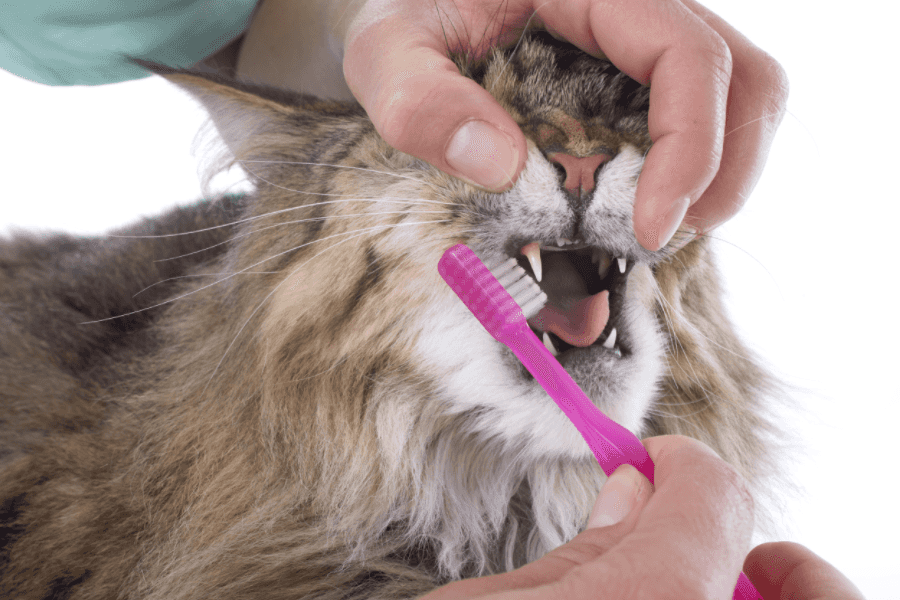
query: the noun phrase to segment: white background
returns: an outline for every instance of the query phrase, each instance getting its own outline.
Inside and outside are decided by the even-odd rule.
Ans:
[[[886,3],[870,0],[851,3],[760,0],[753,2],[714,0],[707,5],[784,64],[791,81],[789,108],[765,174],[743,212],[717,232],[733,317],[754,348],[789,382],[809,392],[797,393],[808,414],[786,416],[787,427],[808,450],[793,469],[807,496],[791,504],[785,520],[789,538],[809,546],[848,575],[870,600],[900,600],[896,477],[898,467],[896,439],[900,400],[896,266],[893,258],[900,219],[897,188],[898,154],[896,15],[885,14]],[[158,78],[92,88],[49,88],[0,72],[0,183],[3,195],[0,231],[11,225],[95,233],[200,197],[196,160],[189,151],[205,115],[185,96]]]

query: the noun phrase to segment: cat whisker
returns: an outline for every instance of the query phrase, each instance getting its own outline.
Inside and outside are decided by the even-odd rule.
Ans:
[[[224,275],[228,275],[230,273],[213,273],[209,274],[197,274],[185,275],[167,278],[150,285],[135,293],[132,297],[133,298],[155,286],[171,281],[179,279],[197,277],[211,277]],[[243,274],[276,274],[280,271],[268,272],[264,272],[250,271]]]
[[[305,376],[301,378],[292,378],[288,381],[295,383],[302,381],[306,381],[326,374],[332,371],[357,353],[363,354],[366,350],[362,347],[358,347],[356,350],[352,350],[341,356],[340,360],[333,364],[325,370]],[[381,373],[392,373],[403,368],[399,366],[393,370],[386,369],[381,371]],[[398,264],[398,268],[406,261],[410,260],[410,256],[405,256]],[[467,233],[473,233],[467,230],[459,231],[458,236],[463,236]],[[360,368],[356,373],[368,378],[368,376]],[[452,244],[452,241],[448,239],[447,242],[448,245]]]
[[[691,382],[704,392],[705,396],[709,401],[728,402],[733,404],[733,402],[715,393],[704,385],[704,379],[694,371],[693,361],[686,361],[692,372],[684,371],[683,362],[677,363]],[[667,323],[667,330],[674,331],[673,323],[675,319],[668,314],[672,307],[658,289],[654,293],[658,303],[662,309]],[[733,349],[724,346],[714,339],[699,332],[695,331],[698,336],[717,348],[727,352],[742,360],[753,363],[752,358],[734,351]],[[671,412],[667,413],[658,412],[657,414],[684,419],[707,410],[708,404],[704,404],[704,408],[686,415],[677,415]],[[699,399],[693,402],[673,402],[669,399],[668,406],[687,406],[703,402]],[[684,351],[677,337],[674,342]],[[670,368],[674,365],[670,362]]]
[[[442,10],[438,5],[436,0],[434,2],[434,6],[440,17],[440,13],[443,12],[446,17],[448,22],[452,28],[456,39],[456,48],[461,44],[461,39],[455,25],[446,10]],[[444,26],[444,20],[439,17],[442,33],[444,38],[445,46],[449,52],[452,52],[454,47],[450,43],[447,36],[447,32]],[[460,22],[466,33],[466,40],[470,39],[469,38],[468,30],[464,19],[461,19]],[[457,9],[457,13],[461,18],[459,8],[454,1],[453,6]]]
[[[667,321],[666,325],[668,331],[674,331],[674,325],[678,320],[673,316],[674,310],[665,297],[657,288],[654,293],[658,303],[664,313],[664,317]],[[693,370],[693,363],[687,362],[692,370],[688,377],[691,381],[701,389],[705,390],[702,379]],[[676,335],[673,339],[678,348],[685,353],[685,348],[683,347],[679,338]],[[707,337],[700,334],[701,338],[711,341]]]
[[[349,202],[382,202],[400,204],[433,204],[455,206],[455,203],[423,199],[398,197],[385,197],[371,198],[347,196],[339,200],[332,200],[300,205],[242,219],[224,224],[191,231],[158,235],[125,235],[105,234],[106,237],[132,239],[148,239],[165,238],[196,234],[265,218],[286,212],[330,204]],[[314,192],[305,192],[297,190],[287,190],[311,195],[344,196],[340,194],[330,194]]]
[[[690,401],[685,401],[681,398],[676,402],[670,402],[667,406],[678,407],[690,407],[694,405],[700,405],[700,408],[691,412],[679,414],[673,412],[665,413],[660,413],[670,417],[674,417],[684,421],[686,421],[691,417],[702,413],[709,409],[712,405],[727,402],[732,405],[735,404],[704,386],[698,387],[703,393],[703,397]]]
[[[752,362],[751,358],[736,352],[732,349],[722,345],[715,339],[703,334],[699,331],[695,332],[701,339],[705,340],[713,346],[725,351],[742,360]],[[657,289],[654,293],[661,306],[666,310],[670,307],[668,302],[662,294]],[[669,332],[675,330],[673,323],[676,321],[673,319],[667,323]]]
[[[668,302],[659,289],[655,287],[653,293],[662,312],[662,315],[665,322],[666,331],[673,331],[673,324],[675,320],[671,314],[671,308]],[[677,337],[673,337],[674,341],[683,352],[680,341]]]
[[[704,234],[704,236],[717,241],[725,243],[739,250],[755,261],[767,274],[778,291],[783,301],[785,299],[784,294],[777,280],[770,270],[766,267],[764,263],[758,259],[748,251],[727,239],[715,236],[709,233]]]
[[[528,31],[528,28],[531,22],[537,14],[537,9],[541,7],[536,7],[526,22],[523,28],[522,34],[513,49],[508,59],[504,64],[500,71],[499,75],[495,79],[495,81],[499,81],[501,77],[512,60],[519,48]],[[550,0],[548,0],[541,5],[542,6],[550,3]],[[488,91],[493,93],[493,84]]]
[[[333,194],[318,192],[311,192],[293,189],[282,186],[268,180],[248,169],[248,170],[253,176],[267,184],[279,189],[290,192],[304,194],[313,195],[336,196],[343,196],[340,194]],[[418,202],[433,202],[441,204],[453,204],[451,203],[443,203],[439,201],[430,201],[419,198]],[[431,185],[426,182],[412,178],[406,177],[410,179]],[[301,164],[317,164],[315,163],[298,163]],[[328,167],[333,165],[324,165]],[[352,198],[348,198],[348,200],[352,200]],[[349,168],[356,168],[354,167],[346,167]],[[373,201],[378,199],[372,199]]]
[[[357,167],[346,165],[337,165],[324,163],[293,161],[255,160],[237,160],[243,165],[247,163],[282,164],[288,164],[329,167],[340,169],[351,169],[385,175],[417,182],[427,185],[438,191],[440,188],[431,183],[415,177],[363,167]],[[250,169],[246,169],[256,177],[260,177]]]
[[[190,256],[231,242],[237,239],[259,233],[272,228],[293,224],[342,218],[365,217],[372,215],[395,214],[411,214],[407,211],[387,211],[383,212],[364,213],[341,215],[330,215],[290,221],[275,224],[251,231],[236,235],[222,242],[185,254],[162,259],[158,259],[152,262],[164,262]],[[444,211],[419,211],[412,214],[444,214]]]
[[[165,301],[152,306],[107,318],[84,322],[80,322],[79,325],[83,325],[97,323],[116,319],[148,310],[168,304],[213,286],[229,279],[263,263],[308,245],[320,242],[335,237],[358,231],[368,231],[373,229],[404,225],[412,225],[447,222],[447,220],[440,220],[415,223],[381,225],[351,232],[344,232],[323,238],[318,239],[289,249],[257,262],[245,268],[222,279],[177,297]]]
[[[702,413],[705,409],[692,412],[685,414],[679,414],[672,411],[668,411],[662,410],[658,407],[650,407],[647,412],[648,416],[655,416],[672,419],[691,424],[690,417]],[[679,402],[674,404],[667,404],[661,406],[688,406],[693,403],[690,403]]]
[[[334,244],[317,253],[302,263],[285,277],[280,283],[275,286],[257,306],[240,328],[232,341],[226,349],[203,390],[205,392],[231,348],[240,336],[244,329],[253,317],[266,302],[291,276],[312,260],[331,249],[376,229],[397,228],[404,226],[424,225],[450,222],[449,218],[441,220],[407,223],[379,225],[350,232],[344,232],[306,243],[268,258],[255,264],[260,264],[278,256],[311,244],[350,233],[355,234]]]
[[[758,118],[747,122],[725,133],[724,133],[723,137],[726,137],[731,134],[745,127],[757,122],[769,119],[773,117],[781,117],[781,113],[771,113],[762,116]]]

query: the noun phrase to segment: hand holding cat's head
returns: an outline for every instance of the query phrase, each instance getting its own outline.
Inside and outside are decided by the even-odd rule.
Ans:
[[[507,189],[518,178],[525,164],[525,146],[521,131],[490,95],[459,76],[448,56],[453,51],[480,56],[492,45],[514,44],[522,27],[539,22],[595,57],[604,54],[621,70],[643,84],[654,83],[651,104],[651,136],[654,142],[634,201],[634,226],[637,239],[648,250],[664,247],[688,211],[687,225],[706,233],[734,215],[745,202],[760,175],[777,128],[785,112],[788,87],[785,73],[777,62],[716,15],[694,1],[630,2],[616,3],[524,0],[504,3],[481,0],[424,3],[408,0],[372,0],[351,3],[353,11],[339,1],[341,16],[334,25],[345,40],[344,74],[352,91],[366,109],[380,134],[393,146],[426,161],[445,172],[492,189]],[[485,155],[493,155],[496,166],[483,164]],[[472,122],[483,123],[486,127],[464,129]]]

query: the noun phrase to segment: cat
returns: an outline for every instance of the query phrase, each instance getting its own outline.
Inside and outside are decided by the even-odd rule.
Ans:
[[[770,477],[779,475],[775,446],[779,431],[766,411],[777,383],[739,338],[723,307],[720,278],[708,236],[651,252],[637,244],[630,221],[636,182],[651,142],[647,127],[649,91],[614,68],[541,31],[530,31],[512,48],[495,48],[482,60],[456,59],[462,72],[490,91],[519,124],[528,140],[528,163],[513,189],[490,194],[386,145],[358,104],[327,101],[207,74],[153,67],[204,104],[228,146],[255,184],[254,192],[203,201],[98,237],[18,233],[0,245],[0,598],[134,599],[239,598],[414,598],[455,579],[506,571],[534,560],[581,532],[605,477],[580,435],[506,347],[491,338],[437,274],[437,261],[448,246],[464,241],[486,260],[512,256],[535,278],[536,269],[521,251],[532,242],[541,243],[541,284],[565,325],[535,325],[573,377],[602,410],[638,435],[685,434],[709,444],[764,496]],[[586,333],[572,306],[587,301],[589,311],[608,304],[609,318],[602,333]]]

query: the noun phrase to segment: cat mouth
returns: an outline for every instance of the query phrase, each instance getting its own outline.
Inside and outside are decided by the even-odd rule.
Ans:
[[[528,321],[531,328],[555,356],[560,357],[573,349],[589,347],[618,358],[630,353],[627,338],[620,319],[627,280],[634,263],[595,246],[560,238],[553,243],[530,242],[520,249],[517,261],[535,280],[548,297],[547,305]]]

